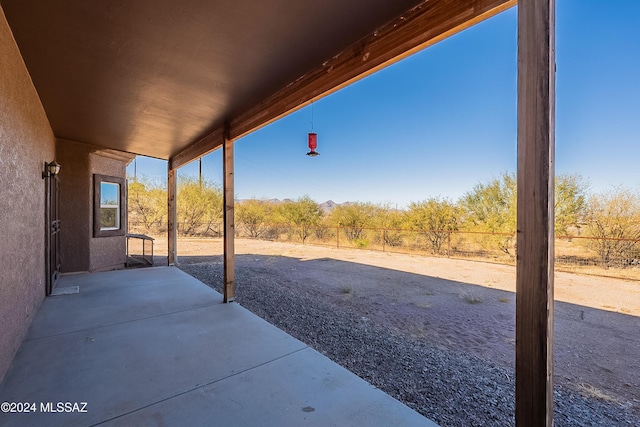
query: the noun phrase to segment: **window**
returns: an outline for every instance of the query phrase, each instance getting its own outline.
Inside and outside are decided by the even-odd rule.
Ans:
[[[101,182],[100,193],[100,227],[101,231],[108,230],[116,230],[120,228],[120,222],[119,213],[120,209],[119,196],[120,188],[119,184],[108,182]]]
[[[120,178],[95,174],[94,177],[94,237],[99,237],[120,236],[125,234],[125,226],[126,203],[124,179]]]

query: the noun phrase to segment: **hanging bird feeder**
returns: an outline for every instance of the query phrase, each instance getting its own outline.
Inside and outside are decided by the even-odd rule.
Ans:
[[[319,155],[320,154],[314,150],[317,148],[317,134],[311,131],[308,135],[308,146],[310,150],[307,154],[307,156],[314,157]]]
[[[310,150],[307,154],[307,156],[314,157],[319,155],[320,154],[314,150],[317,148],[317,135],[314,131],[313,126],[313,114],[314,110],[313,107],[313,102],[311,102],[311,132],[308,133],[308,146]]]

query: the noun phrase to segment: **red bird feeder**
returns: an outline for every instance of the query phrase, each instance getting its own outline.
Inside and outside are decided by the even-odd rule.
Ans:
[[[307,154],[307,156],[314,157],[319,155],[320,154],[314,150],[317,148],[317,134],[311,131],[308,135],[308,145],[310,150]]]

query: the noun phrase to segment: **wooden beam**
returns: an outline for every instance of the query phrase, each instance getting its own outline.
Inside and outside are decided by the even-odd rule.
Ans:
[[[176,199],[177,191],[177,170],[170,167],[168,169],[168,190],[167,194],[168,196],[167,200],[168,204],[168,228],[167,232],[168,242],[168,265],[171,266],[177,264],[177,197]]]
[[[555,0],[520,0],[518,14],[518,141],[517,260],[516,333],[516,423],[517,427],[534,426],[552,426],[553,418],[553,329],[554,307],[553,295],[554,281],[554,197],[555,57]]]
[[[222,145],[223,137],[223,128],[218,128],[211,133],[200,139],[175,156],[172,157],[169,162],[171,167],[176,169],[185,165],[209,153]]]
[[[388,23],[342,51],[256,105],[251,106],[230,119],[229,137],[235,140],[286,115],[373,73],[515,5],[517,0],[430,0],[422,3],[398,18]],[[171,158],[172,166],[177,168],[214,150],[222,144],[220,136],[224,127],[220,124],[211,133]]]
[[[234,301],[235,295],[235,261],[234,238],[235,231],[234,210],[234,165],[233,142],[228,136],[228,132],[224,132],[222,141],[223,149],[223,197],[224,211],[223,215],[224,229],[223,281],[224,279],[223,296],[225,303]]]
[[[248,110],[231,121],[231,138],[236,139],[287,114],[300,108],[319,98],[323,97],[467,28],[516,4],[516,0],[431,0],[420,4],[400,17],[388,23],[325,62],[320,66],[300,78],[261,103]]]

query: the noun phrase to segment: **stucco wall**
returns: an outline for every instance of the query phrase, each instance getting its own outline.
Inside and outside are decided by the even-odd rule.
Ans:
[[[126,261],[126,241],[124,236],[114,236],[112,237],[99,237],[90,239],[91,250],[90,271],[99,271],[123,268]],[[121,160],[111,158],[103,156],[100,152],[91,153],[90,160],[90,164],[92,179],[93,183],[93,174],[98,174],[122,178],[126,178],[126,169],[127,163]],[[121,225],[127,230],[127,223]],[[91,195],[93,201],[93,185]],[[126,191],[126,187],[121,190]]]
[[[45,182],[41,176],[44,162],[54,161],[55,149],[55,140],[48,121],[7,23],[0,7],[0,211],[0,223],[2,227],[2,241],[0,245],[0,316],[1,320],[0,335],[0,379],[4,377],[7,369],[44,297],[45,291]]]
[[[59,177],[60,187],[59,204],[61,224],[61,269],[62,273],[85,271],[90,271],[90,249],[92,204],[91,193],[91,177],[89,161],[90,153],[94,150],[90,145],[59,139],[56,148],[56,157],[61,166]]]
[[[57,161],[62,165],[60,175],[60,217],[62,225],[61,230],[61,272],[100,271],[123,268],[126,260],[126,241],[124,236],[93,237],[93,190],[93,175],[98,174],[126,178],[126,165],[134,157],[123,153],[119,154],[109,150],[103,150],[96,146],[60,139],[57,142]],[[126,222],[123,226],[126,232]]]

